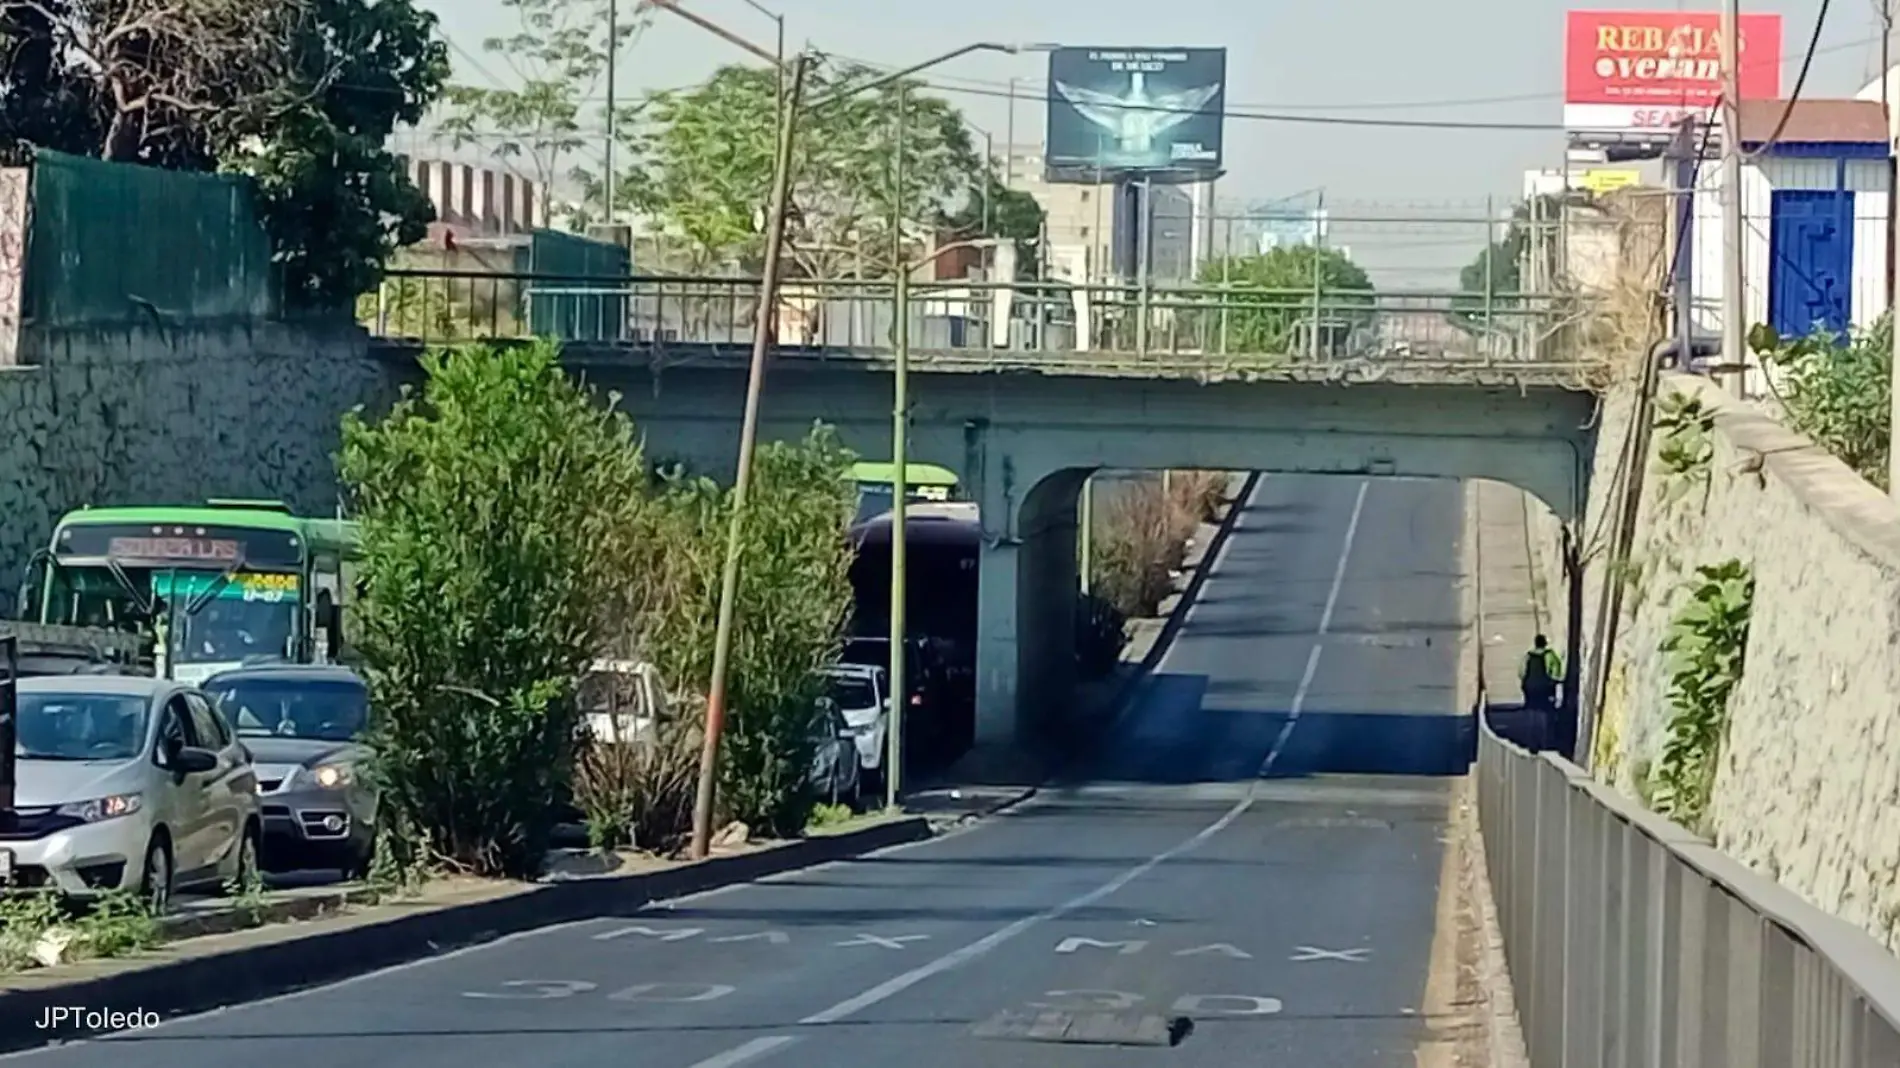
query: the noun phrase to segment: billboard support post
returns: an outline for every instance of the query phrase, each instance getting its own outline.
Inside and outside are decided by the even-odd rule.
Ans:
[[[1136,223],[1137,275],[1137,299],[1136,352],[1138,358],[1144,358],[1148,355],[1151,301],[1153,244],[1152,231],[1154,220],[1151,177],[1144,174],[1137,188],[1139,201],[1134,218]]]
[[[1320,221],[1324,200],[1323,189],[1318,196],[1315,209],[1312,248],[1312,314],[1309,326],[1308,348],[1311,360],[1318,363],[1321,353],[1320,334],[1322,317],[1324,236],[1321,230]]]

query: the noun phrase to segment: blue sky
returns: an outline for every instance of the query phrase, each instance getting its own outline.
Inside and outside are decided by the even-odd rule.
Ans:
[[[1125,46],[1225,46],[1229,51],[1228,110],[1274,110],[1305,115],[1546,123],[1560,121],[1563,13],[1568,7],[1673,8],[1673,2],[1569,4],[1553,0],[1462,0],[1447,4],[1408,0],[1201,0],[1161,5],[1135,0],[961,0],[943,4],[906,0],[758,0],[784,16],[791,45],[807,42],[829,53],[898,67],[977,40]],[[1266,198],[1324,186],[1328,202],[1482,204],[1487,196],[1516,197],[1526,168],[1561,164],[1561,141],[1557,133],[1395,130],[1229,119],[1225,136],[1228,176],[1221,181],[1222,198]],[[630,91],[690,85],[745,54],[677,17],[660,13],[620,64],[620,83]],[[1008,80],[1041,94],[1045,57],[974,55],[937,69],[929,79],[1000,145],[1009,127]],[[1808,93],[1849,96],[1879,70],[1877,0],[1834,0]],[[419,0],[437,12],[452,43],[476,57],[482,71],[457,54],[458,78],[476,85],[510,78],[505,62],[482,52],[483,38],[512,31],[517,22],[498,0]],[[1784,89],[1791,85],[1819,0],[1743,0],[1743,11],[1780,11],[1784,17]],[[740,0],[684,0],[687,7],[770,47],[775,23]],[[1019,141],[1039,137],[1042,109],[1025,101],[1014,110]],[[1711,0],[1688,8],[1713,9]]]

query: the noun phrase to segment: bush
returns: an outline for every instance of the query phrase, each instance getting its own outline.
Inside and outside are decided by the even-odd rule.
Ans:
[[[1767,363],[1782,370],[1781,397],[1789,424],[1877,486],[1887,489],[1892,347],[1892,320],[1890,314],[1882,316],[1873,326],[1841,338],[1824,331],[1796,339],[1782,339],[1764,325],[1751,330],[1750,344]]]
[[[1078,669],[1085,680],[1105,677],[1115,668],[1129,639],[1126,630],[1128,618],[1113,602],[1095,594],[1084,594],[1079,598],[1076,619],[1076,650]]]
[[[627,534],[644,529],[647,474],[632,427],[560,371],[553,342],[520,347],[467,346],[424,356],[421,394],[406,393],[385,419],[372,424],[356,412],[345,418],[340,468],[354,516],[363,524],[362,594],[352,609],[376,714],[371,735],[388,827],[410,828],[408,841],[393,843],[405,864],[445,862],[472,873],[522,877],[537,873],[554,816],[550,802],[566,788],[574,767],[579,722],[574,690],[585,666],[604,645],[603,609],[632,553]]]
[[[1176,506],[1197,523],[1209,523],[1218,518],[1220,508],[1225,501],[1230,477],[1225,472],[1196,471],[1178,471],[1172,473],[1168,481]]]
[[[1150,477],[1114,487],[1098,510],[1095,524],[1093,589],[1127,618],[1153,617],[1162,603],[1175,592],[1173,574],[1182,566],[1186,542],[1201,522],[1204,495],[1198,483],[1191,482],[1183,489],[1179,475],[1170,491],[1164,491],[1162,479]]]
[[[587,822],[591,843],[598,848],[610,849],[628,845],[662,855],[673,854],[686,843],[694,805],[702,732],[690,721],[657,725],[654,738],[619,744],[585,743],[576,768],[575,799]]]
[[[790,836],[804,831],[815,799],[808,788],[823,669],[835,660],[852,602],[846,530],[856,502],[846,475],[854,459],[829,428],[817,427],[800,443],[773,443],[760,446],[743,535],[743,560],[728,690],[728,718],[721,746],[720,817],[740,820],[767,834]],[[647,534],[664,557],[645,574],[640,627],[642,648],[665,679],[700,687],[710,679],[720,580],[730,513],[730,493],[706,479],[663,475]],[[691,707],[702,707],[703,692],[684,696]]]

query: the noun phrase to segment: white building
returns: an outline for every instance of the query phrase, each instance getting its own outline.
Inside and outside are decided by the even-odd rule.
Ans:
[[[1861,100],[1804,100],[1796,101],[1782,124],[1787,101],[1744,101],[1739,116],[1741,145],[1746,154],[1740,188],[1743,223],[1744,312],[1747,324],[1768,323],[1784,336],[1805,334],[1818,325],[1836,331],[1870,324],[1887,307],[1888,218],[1891,185],[1886,116],[1880,103]],[[1713,159],[1700,167],[1691,225],[1695,322],[1713,336],[1721,331],[1720,300],[1724,284],[1721,168]]]

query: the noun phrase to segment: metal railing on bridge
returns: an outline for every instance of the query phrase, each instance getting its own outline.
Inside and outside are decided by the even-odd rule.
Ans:
[[[1871,937],[1722,854],[1716,847],[1593,780],[1585,771],[1551,754],[1535,754],[1498,737],[1482,727],[1477,765],[1480,824],[1520,1021],[1533,1068],[1887,1068],[1900,1063],[1900,959]]]
[[[1370,361],[1519,369],[1570,365],[1585,346],[1597,302],[1584,295],[1256,288],[1237,286],[1142,286],[957,280],[913,283],[909,342],[918,363],[979,368],[1085,362],[1100,371],[1126,361],[1135,372],[1166,364],[1192,368],[1250,370]],[[439,270],[393,270],[359,312],[367,328],[382,337],[426,344],[468,340],[540,337],[613,348],[732,352],[748,348],[754,336],[759,280],[752,278],[650,276],[625,279]],[[889,354],[894,340],[895,287],[890,280],[790,280],[783,286],[772,326],[781,353],[876,356]]]

